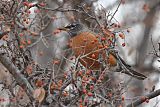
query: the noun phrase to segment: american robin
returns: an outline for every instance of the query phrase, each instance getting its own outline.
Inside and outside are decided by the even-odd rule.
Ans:
[[[105,66],[104,67],[104,63],[108,65],[110,69],[114,67],[117,68],[117,66],[119,66],[117,71],[127,74],[138,79],[140,79],[142,80],[146,78],[144,75],[135,71],[127,64],[125,62],[116,52],[108,52],[108,51],[105,46],[102,45],[102,44],[96,36],[96,34],[85,27],[86,26],[78,22],[74,22],[64,27],[58,29],[60,30],[68,32],[70,37],[70,46],[72,49],[74,53],[75,57],[79,58],[79,60],[82,65],[88,69],[93,70],[100,70],[100,69],[104,70]],[[107,32],[109,33],[113,35],[111,32]]]

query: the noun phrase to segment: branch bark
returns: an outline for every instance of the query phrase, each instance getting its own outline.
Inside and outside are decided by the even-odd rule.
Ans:
[[[0,39],[5,35],[10,32],[7,31],[5,32],[1,32],[0,30]]]
[[[15,67],[11,60],[6,56],[4,52],[0,50],[0,61],[8,70],[13,76],[18,84],[23,88],[31,101],[34,101],[34,99],[32,95],[33,95],[33,89],[29,82],[28,81],[20,72],[17,67]]]
[[[144,96],[145,98],[150,99],[154,98],[160,95],[160,89],[157,90],[148,94]],[[129,107],[135,107],[141,104],[147,100],[142,100],[142,98],[140,98],[136,100],[135,101],[128,105],[126,106]]]

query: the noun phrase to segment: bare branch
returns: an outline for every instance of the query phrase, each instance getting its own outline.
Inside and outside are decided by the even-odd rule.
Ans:
[[[17,82],[25,91],[31,101],[33,101],[33,99],[34,99],[32,95],[33,89],[29,82],[28,81],[20,72],[17,68],[18,67],[15,67],[13,63],[12,64],[12,60],[11,62],[10,59],[5,55],[3,51],[0,51],[0,60],[1,62],[8,70],[13,76]]]
[[[1,32],[0,30],[0,39],[5,35],[9,33],[9,31]]]
[[[146,99],[151,99],[156,97],[160,95],[160,89],[157,90],[148,94],[144,96]],[[129,107],[135,107],[141,104],[147,100],[142,100],[141,96],[140,98],[128,105],[126,106]]]

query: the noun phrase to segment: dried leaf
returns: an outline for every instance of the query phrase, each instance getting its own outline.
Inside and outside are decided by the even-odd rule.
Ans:
[[[42,102],[45,97],[45,92],[44,88],[38,88],[36,89],[35,89],[33,93],[33,97],[40,103]]]
[[[32,66],[33,65],[28,65],[26,68],[26,72],[28,75],[32,74],[33,69]]]

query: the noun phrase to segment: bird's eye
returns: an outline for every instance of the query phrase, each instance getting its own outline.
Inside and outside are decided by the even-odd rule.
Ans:
[[[77,26],[74,24],[70,26],[72,27],[72,28]]]
[[[76,27],[76,25],[74,24],[70,24],[65,27],[66,28],[72,29]]]

